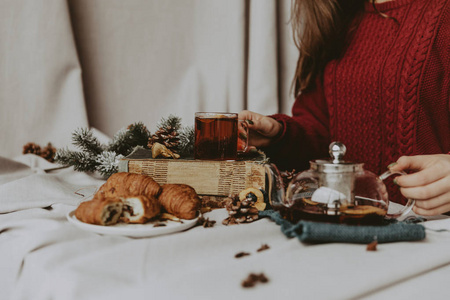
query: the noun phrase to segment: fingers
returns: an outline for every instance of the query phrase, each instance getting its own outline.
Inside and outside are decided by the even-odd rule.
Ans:
[[[406,175],[399,176],[394,180],[401,188],[401,192],[405,197],[417,200],[413,209],[417,214],[428,216],[441,214],[450,211],[450,155],[440,154],[433,155],[405,156],[398,159],[397,163],[389,168],[392,171],[398,171],[405,170],[414,171],[414,173]]]
[[[438,196],[433,198],[420,200],[416,200],[415,206],[424,210],[432,210],[447,204],[450,204],[450,194],[446,193],[447,194],[442,194]]]
[[[407,188],[401,188],[401,191],[404,196],[408,198],[416,199],[415,205],[413,209],[415,213],[426,216],[436,215],[444,213],[450,211],[450,187],[447,180],[443,179],[428,185],[419,187]]]
[[[428,160],[430,159],[429,156],[423,156],[417,155],[419,156],[403,156],[398,159],[395,165],[390,168],[392,170],[417,170],[424,169],[425,166]]]
[[[443,204],[443,205],[427,209],[420,206],[421,202],[428,202],[426,201],[417,201],[414,207],[413,206],[413,210],[416,214],[424,216],[430,216],[439,215],[450,211],[450,204],[447,198],[447,203]]]
[[[253,124],[249,123],[249,129],[255,130],[256,131],[260,134],[267,137],[271,138],[277,135],[281,129],[282,125],[277,121],[272,118],[264,116],[264,117],[259,119],[253,120]]]
[[[423,200],[435,198],[441,195],[446,193],[450,193],[450,177],[445,177],[438,180],[429,184],[425,183],[425,184],[419,182],[421,185],[410,184],[409,186],[402,183],[406,180],[399,182],[402,178],[398,177],[396,180],[401,187],[401,192],[405,197],[414,199],[419,200]],[[405,177],[409,175],[405,175],[400,177]],[[447,200],[450,201],[450,199]]]
[[[265,147],[269,145],[272,141],[273,137],[277,136],[278,133],[282,130],[282,126],[279,122],[272,118],[250,111],[244,110],[239,113],[239,119],[248,120],[249,138],[249,145],[260,147]]]
[[[395,165],[390,168],[391,171],[413,170],[418,172],[397,177],[396,182],[402,187],[406,187],[423,186],[437,181],[449,175],[450,165],[450,156],[432,155],[423,155],[421,156],[410,156],[408,157],[404,156],[400,158]]]
[[[245,110],[242,111],[238,113],[238,118],[241,120],[249,120],[253,121],[261,118],[265,116],[251,111]]]
[[[251,131],[250,133],[249,131],[248,141],[248,145],[250,146],[254,146],[259,148],[261,147],[265,147],[269,146],[271,142],[271,138],[266,137],[266,136],[261,134],[256,131]]]
[[[266,130],[259,120],[266,116],[247,110],[242,110],[244,111],[239,112],[238,116],[239,120],[246,120],[247,126],[249,131],[248,140],[248,150],[257,147],[267,147],[270,143],[270,138],[259,132],[263,132]]]
[[[395,179],[397,184],[403,187],[414,187],[426,185],[431,184],[443,178],[446,174],[442,172],[439,168],[433,167],[418,172],[406,175],[399,176]]]
[[[449,177],[445,177],[441,179],[430,184],[414,187],[401,188],[401,192],[405,197],[417,200],[415,201],[414,212],[421,215],[428,216],[441,214],[450,211],[450,182]]]
[[[246,120],[248,124],[249,129],[250,129],[254,130],[263,135],[269,135],[271,130],[270,122],[271,124],[270,118],[260,114],[250,111],[246,110],[239,112],[239,119],[242,120]]]

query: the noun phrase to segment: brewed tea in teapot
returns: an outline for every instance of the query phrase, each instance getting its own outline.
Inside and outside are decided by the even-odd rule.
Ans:
[[[388,213],[389,202],[387,190],[383,181],[393,175],[403,175],[405,172],[394,172],[388,171],[379,176],[363,168],[364,163],[357,163],[343,160],[347,148],[341,142],[333,142],[329,148],[331,158],[310,161],[310,169],[299,174],[289,183],[284,197],[272,202],[272,207],[280,212],[283,217],[293,222],[301,220],[309,220],[325,222],[365,225],[380,225],[386,219],[398,218],[407,214],[414,204],[414,200],[410,199],[402,210],[396,213]]]

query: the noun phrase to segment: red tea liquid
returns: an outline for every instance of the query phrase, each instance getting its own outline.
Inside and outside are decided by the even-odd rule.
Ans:
[[[210,160],[237,160],[237,144],[238,140],[237,136],[238,132],[238,120],[237,115],[234,117],[226,117],[228,116],[220,117],[220,115],[217,117],[195,117],[195,136],[194,159]]]
[[[364,205],[364,203],[343,209],[337,214],[328,214],[327,209],[327,205],[319,203],[314,205],[310,204],[302,199],[295,201],[291,207],[287,207],[282,205],[273,205],[273,209],[279,211],[280,215],[294,224],[302,220],[330,223],[338,223],[350,225],[382,225],[384,222],[384,218],[387,212],[387,207],[382,206],[380,207],[374,207],[370,205]]]

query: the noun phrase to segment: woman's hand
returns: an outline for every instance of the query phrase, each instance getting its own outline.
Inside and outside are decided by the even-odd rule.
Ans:
[[[251,111],[244,110],[239,113],[239,120],[247,120],[249,131],[249,136],[248,145],[256,147],[264,147],[269,146],[271,142],[281,131],[283,127],[281,123],[270,117],[265,116]]]
[[[410,174],[400,176],[395,179],[396,183],[401,187],[401,193],[406,197],[416,200],[413,210],[417,214],[426,216],[437,215],[450,211],[450,155],[442,154],[436,154],[434,155],[404,156],[399,158],[396,164],[390,167],[391,171],[409,170],[415,172]]]

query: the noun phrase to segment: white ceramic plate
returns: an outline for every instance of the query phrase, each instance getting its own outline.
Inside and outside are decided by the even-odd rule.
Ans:
[[[75,210],[70,212],[66,216],[69,222],[83,230],[106,235],[115,235],[133,237],[148,237],[167,234],[182,231],[190,228],[196,225],[198,218],[190,220],[181,220],[183,223],[172,221],[158,221],[158,220],[144,224],[131,224],[119,223],[115,225],[105,226],[90,224],[79,221],[75,216]],[[153,226],[158,223],[163,223],[167,225],[158,227]]]

